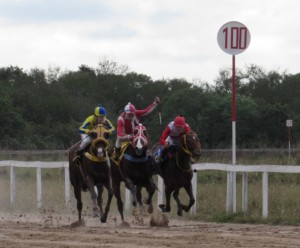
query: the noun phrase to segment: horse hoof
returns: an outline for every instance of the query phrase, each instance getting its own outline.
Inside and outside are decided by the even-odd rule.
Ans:
[[[182,217],[183,215],[182,210],[178,210],[177,213],[178,216]]]
[[[102,215],[102,217],[100,219],[101,223],[106,223],[107,219],[107,215]]]
[[[159,204],[159,208],[163,210],[164,208],[165,210],[165,204]]]

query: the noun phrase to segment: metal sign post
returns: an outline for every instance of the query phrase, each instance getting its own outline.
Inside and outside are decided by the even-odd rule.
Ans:
[[[236,163],[236,86],[235,55],[242,53],[246,50],[250,43],[250,33],[246,26],[239,22],[233,21],[224,24],[220,29],[217,37],[218,43],[221,49],[226,53],[232,55],[232,164],[235,165]],[[236,172],[227,172],[227,194],[226,209],[227,213],[232,212],[236,212]],[[243,175],[243,180],[247,176]],[[245,207],[243,203],[243,208],[245,211]],[[245,190],[242,191],[245,192]]]

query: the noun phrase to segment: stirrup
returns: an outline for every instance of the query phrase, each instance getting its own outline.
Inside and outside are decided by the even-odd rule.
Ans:
[[[162,162],[162,160],[161,155],[157,155],[154,159],[156,163],[158,163]]]

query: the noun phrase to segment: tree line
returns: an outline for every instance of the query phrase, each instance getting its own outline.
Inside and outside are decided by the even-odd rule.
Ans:
[[[0,149],[67,149],[80,140],[78,129],[87,116],[93,114],[95,108],[99,103],[107,109],[109,119],[116,125],[116,120],[126,104],[130,102],[135,105],[137,109],[143,109],[154,100],[155,96],[159,96],[161,101],[157,109],[141,121],[147,127],[152,144],[158,141],[162,131],[169,122],[173,120],[175,116],[182,114],[193,129],[198,133],[204,148],[231,148],[231,111],[232,104],[231,73],[230,69],[221,70],[215,81],[209,83],[200,81],[196,83],[177,78],[171,79],[152,80],[149,76],[130,71],[127,66],[121,65],[109,60],[103,60],[94,68],[82,64],[76,71],[63,71],[59,68],[53,68],[46,70],[36,68],[26,71],[16,66],[0,67]],[[273,147],[286,147],[288,140],[287,119],[292,119],[294,125],[291,130],[291,146],[299,146],[300,126],[300,74],[290,74],[273,71],[267,71],[255,65],[251,65],[237,72],[236,81],[237,122],[237,147],[242,148]],[[161,124],[158,113],[161,113],[162,122]]]

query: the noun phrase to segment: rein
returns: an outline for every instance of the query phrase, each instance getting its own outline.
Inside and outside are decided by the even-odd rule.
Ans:
[[[181,148],[184,152],[190,156],[192,155],[192,153],[188,148],[186,139],[186,135],[185,134],[183,138],[184,140],[183,145],[185,146],[181,146]],[[188,172],[192,171],[191,165],[190,164],[188,169],[185,169],[180,166],[178,160],[179,162],[178,155],[178,150],[176,153],[176,159],[175,157],[177,167],[184,172]]]
[[[184,143],[185,147],[182,146],[182,150],[189,155],[193,155],[192,154],[191,150],[190,152],[187,145],[186,136],[185,134],[183,138],[184,138]]]

